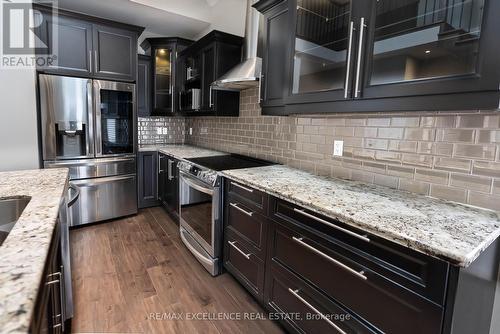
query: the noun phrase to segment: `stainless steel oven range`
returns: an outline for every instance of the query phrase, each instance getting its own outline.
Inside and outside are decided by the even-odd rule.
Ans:
[[[42,153],[45,168],[66,167],[70,169],[70,185],[80,188],[80,196],[69,212],[69,221],[71,225],[85,224],[137,213],[136,176],[136,148],[135,135],[136,129],[135,118],[136,110],[135,85],[128,83],[40,74],[38,78],[39,89]]]
[[[268,165],[272,163],[239,155],[225,155],[188,159],[178,163],[179,173],[179,197],[180,235],[184,244],[211,275],[215,276],[221,273],[222,266],[223,210],[223,183],[218,171],[263,166]]]

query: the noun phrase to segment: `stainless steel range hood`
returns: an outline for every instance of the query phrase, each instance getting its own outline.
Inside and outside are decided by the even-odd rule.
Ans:
[[[261,75],[262,59],[257,57],[258,39],[260,14],[252,6],[257,0],[247,0],[246,21],[244,43],[244,60],[211,84],[213,89],[226,90],[241,90],[257,86]]]

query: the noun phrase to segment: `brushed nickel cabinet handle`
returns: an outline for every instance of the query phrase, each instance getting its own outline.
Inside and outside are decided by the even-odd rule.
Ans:
[[[94,63],[95,69],[96,74],[98,71],[98,63],[97,50],[95,50],[94,53],[94,59],[95,65]]]
[[[360,235],[356,233],[336,225],[329,222],[325,220],[308,213],[301,209],[293,208],[294,212],[297,212],[307,217],[315,220],[321,223],[331,227],[345,233],[362,240],[366,242],[370,242],[370,239],[366,236]]]
[[[344,92],[344,98],[347,99],[349,90],[350,82],[351,59],[352,51],[352,45],[354,30],[354,23],[352,20],[349,25],[349,37],[348,44],[347,59],[346,78]]]
[[[212,94],[213,88],[210,84],[209,91],[209,108],[212,108],[213,107]]]
[[[234,182],[230,182],[230,184],[239,188],[248,192],[253,193],[254,191],[253,189],[245,187],[246,186],[239,185],[239,184]]]
[[[367,280],[367,276],[364,275],[364,271],[359,272],[353,269],[341,262],[333,258],[317,249],[303,241],[303,238],[292,237],[293,240],[306,248],[319,255],[325,259],[331,262],[339,267],[364,280]]]
[[[62,276],[61,272],[57,272],[55,273],[49,274],[47,275],[47,279],[51,279],[51,280],[46,282],[45,285],[47,286],[51,285],[58,284],[61,282],[61,278]],[[58,279],[53,279],[51,278],[58,277]]]
[[[260,76],[259,81],[258,91],[259,89],[258,94],[258,99],[259,103],[264,100],[262,92],[262,81],[264,77],[264,76],[261,72]]]
[[[168,160],[168,180],[170,180],[174,179],[172,167],[173,167],[174,161],[169,159]]]
[[[92,72],[93,71],[92,64],[92,52],[93,51],[89,50],[89,72]]]
[[[250,253],[247,254],[244,252],[234,244],[236,244],[236,241],[228,241],[229,244],[242,255],[246,258],[249,259],[252,254]]]
[[[230,203],[230,205],[243,213],[251,217],[253,216],[253,212],[250,212],[245,210],[241,208],[235,203]]]
[[[318,310],[301,296],[299,294],[300,290],[297,289],[295,290],[288,288],[289,292],[300,301],[310,309],[318,315],[337,331],[342,334],[348,334],[335,324],[322,313]]]
[[[362,55],[364,51],[363,48],[364,32],[366,27],[365,18],[361,16],[360,25],[359,46],[358,51],[357,66],[356,71],[355,92],[355,98],[358,98],[361,92],[360,84],[361,68]]]

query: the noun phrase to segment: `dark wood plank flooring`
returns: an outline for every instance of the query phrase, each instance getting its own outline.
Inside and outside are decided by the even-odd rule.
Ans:
[[[141,210],[137,216],[71,230],[71,239],[73,293],[75,310],[72,329],[76,333],[91,332],[162,333],[283,333],[282,329],[270,320],[234,319],[239,316],[243,318],[247,314],[265,315],[264,311],[250,295],[227,273],[214,278],[209,275],[183,245],[179,238],[178,227],[160,207]],[[214,319],[219,312],[232,319]],[[204,320],[192,320],[194,315],[210,317]]]

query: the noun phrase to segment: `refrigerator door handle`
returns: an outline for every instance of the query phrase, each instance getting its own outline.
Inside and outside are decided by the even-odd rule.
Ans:
[[[90,78],[87,82],[87,101],[88,127],[87,134],[89,139],[86,141],[87,151],[89,156],[94,156],[95,145],[94,136],[94,111],[93,88],[93,82]]]
[[[100,85],[98,81],[94,80],[93,85],[94,100],[95,102],[94,106],[95,122],[95,153],[96,157],[102,157],[102,132],[101,111],[100,107],[101,103],[100,91],[101,89]]]

